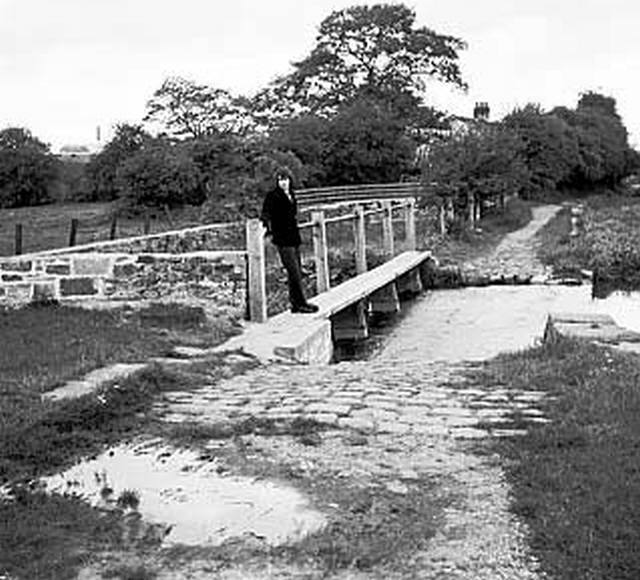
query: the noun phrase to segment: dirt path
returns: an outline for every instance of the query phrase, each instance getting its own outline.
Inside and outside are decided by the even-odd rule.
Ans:
[[[221,546],[207,545],[102,554],[78,576],[83,580],[106,577],[115,569],[144,569],[159,580],[219,578],[227,580],[316,578],[409,580],[415,578],[453,580],[544,579],[527,546],[527,528],[509,511],[510,491],[497,456],[479,451],[489,438],[518,436],[526,426],[546,420],[538,407],[544,393],[534,391],[508,392],[497,385],[471,389],[463,380],[464,372],[475,363],[432,362],[420,353],[421,335],[430,329],[415,323],[401,340],[413,346],[402,356],[402,347],[383,352],[373,360],[314,367],[273,364],[191,391],[166,393],[154,408],[159,431],[170,437],[189,431],[191,446],[213,459],[225,473],[278,480],[301,490],[328,521],[326,529],[301,542],[273,549],[264,538],[251,534]],[[534,209],[534,220],[527,227],[506,237],[491,256],[468,266],[525,270],[541,268],[534,255],[533,236],[560,208],[547,206]],[[520,417],[517,424],[511,419],[514,412]],[[259,427],[243,429],[251,423]]]
[[[488,275],[503,275],[508,278],[516,275],[520,277],[532,276],[537,277],[545,277],[550,273],[549,268],[540,262],[536,256],[536,233],[563,208],[557,205],[544,205],[533,208],[533,219],[528,225],[521,229],[506,235],[493,252],[489,256],[485,256],[463,265],[463,269],[469,272],[476,272]]]

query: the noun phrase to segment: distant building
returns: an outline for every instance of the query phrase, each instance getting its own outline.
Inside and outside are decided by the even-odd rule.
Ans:
[[[423,129],[420,132],[420,137],[424,142],[417,146],[415,162],[417,166],[426,159],[433,143],[449,139],[456,136],[460,137],[468,133],[473,128],[487,124],[492,124],[489,120],[490,108],[487,102],[476,102],[473,111],[473,117],[468,117],[457,115],[452,115],[446,118],[442,126]]]
[[[99,151],[98,147],[85,145],[70,144],[62,146],[56,156],[61,160],[82,163],[88,163]]]

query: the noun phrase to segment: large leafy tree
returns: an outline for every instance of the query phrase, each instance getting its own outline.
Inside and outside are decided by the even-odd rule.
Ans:
[[[426,79],[430,78],[465,87],[457,61],[459,51],[465,48],[465,43],[456,37],[439,34],[428,28],[415,26],[415,11],[402,4],[377,4],[370,6],[355,6],[333,12],[321,23],[315,46],[307,57],[295,63],[293,72],[276,80],[270,88],[258,96],[258,108],[272,106],[284,111],[305,111],[328,113],[335,112],[341,104],[351,102],[364,94],[377,96],[379,100],[394,104],[420,98],[425,94]]]
[[[530,104],[515,110],[504,118],[505,126],[515,131],[524,143],[522,158],[529,172],[529,180],[523,190],[525,197],[534,198],[545,193],[570,184],[574,170],[579,162],[579,146],[575,132],[567,122],[556,114],[543,112],[538,105]]]
[[[171,77],[166,79],[147,104],[144,121],[159,126],[162,132],[177,138],[199,137],[216,133],[244,133],[251,123],[246,101],[241,98],[235,98],[225,90],[202,85],[180,77]]]
[[[615,99],[595,92],[586,92],[581,95],[575,110],[564,107],[558,107],[551,112],[562,119],[574,130],[578,144],[579,156],[578,162],[575,166],[570,183],[571,187],[587,189],[595,185],[615,186],[633,169],[631,161],[633,157],[628,142],[628,134],[617,111]]]
[[[11,127],[0,131],[0,207],[16,207],[40,204],[50,201],[50,188],[57,173],[57,166],[56,159],[50,154],[49,147],[31,134],[27,128]]]

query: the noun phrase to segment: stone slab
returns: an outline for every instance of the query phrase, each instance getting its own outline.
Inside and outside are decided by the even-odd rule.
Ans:
[[[98,369],[89,373],[79,380],[68,381],[64,386],[43,394],[42,399],[46,401],[58,401],[67,399],[71,399],[95,392],[106,384],[114,381],[123,380],[146,367],[146,363],[118,363],[110,366]]]
[[[548,318],[544,333],[544,342],[554,342],[567,338],[582,339],[610,345],[623,343],[630,344],[640,344],[640,333],[618,326],[612,317],[606,314],[576,313],[551,313]]]

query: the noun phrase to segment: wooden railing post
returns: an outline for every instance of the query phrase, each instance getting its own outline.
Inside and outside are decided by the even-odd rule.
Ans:
[[[248,264],[248,270],[247,295],[249,320],[256,322],[265,322],[267,318],[265,263],[264,227],[262,223],[259,219],[249,219],[246,224],[246,244]]]
[[[326,228],[323,211],[313,211],[311,216],[312,222],[314,255],[315,256],[317,293],[321,293],[329,290],[330,286],[327,240],[326,235]]]
[[[361,205],[355,205],[354,224],[355,255],[356,269],[356,273],[361,274],[367,271],[366,244],[366,229],[364,207]]]
[[[414,198],[409,198],[405,207],[405,234],[406,250],[415,250],[417,246],[416,241],[416,224],[415,219],[416,203]]]
[[[393,225],[392,206],[391,201],[383,201],[383,208],[384,210],[382,223],[383,227],[383,249],[384,253],[391,257],[394,255],[394,244]]]

